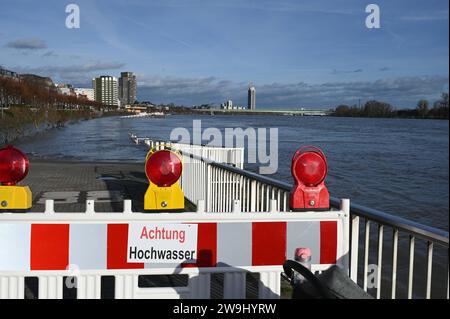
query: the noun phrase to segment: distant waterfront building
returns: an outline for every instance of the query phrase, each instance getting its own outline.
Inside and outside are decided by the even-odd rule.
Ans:
[[[77,96],[80,97],[84,97],[89,100],[91,101],[95,101],[94,89],[88,88],[75,88],[74,90]]]
[[[250,86],[248,90],[248,107],[246,107],[250,110],[255,110],[256,108],[256,90],[254,86]]]
[[[92,82],[93,86],[95,101],[111,106],[119,106],[118,91],[118,81],[116,77],[108,76],[99,76],[101,77],[94,78]]]
[[[19,79],[19,75],[15,72],[5,69],[0,66],[0,77],[4,77],[17,80]]]
[[[76,93],[72,85],[70,84],[56,84],[56,86],[58,93],[65,95],[72,96],[76,96]]]
[[[44,77],[33,74],[20,74],[19,76],[20,80],[28,84],[41,87],[42,88],[46,88],[54,90],[56,90],[55,85],[53,81],[50,77]]]
[[[137,87],[136,76],[132,73],[134,72],[121,72],[121,76],[119,79],[119,99],[121,103],[122,106],[135,104],[136,99],[136,95]]]
[[[226,110],[241,110],[246,109],[242,106],[241,106],[234,104],[233,106],[233,101],[231,100],[229,100],[224,103],[220,104],[220,108]]]

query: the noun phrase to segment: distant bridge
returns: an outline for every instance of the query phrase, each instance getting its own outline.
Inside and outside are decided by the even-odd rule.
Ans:
[[[326,116],[331,115],[332,111],[331,110],[317,109],[297,109],[293,110],[273,109],[255,109],[257,110],[239,109],[230,110],[222,109],[193,109],[193,111],[201,113],[226,114],[242,114],[248,115],[252,114],[263,115],[279,115],[302,116]]]

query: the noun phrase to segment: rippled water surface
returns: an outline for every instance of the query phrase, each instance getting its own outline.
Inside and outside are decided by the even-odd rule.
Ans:
[[[57,129],[20,141],[17,145],[27,152],[39,157],[83,160],[88,161],[102,160],[113,161],[144,161],[146,148],[132,144],[128,133],[167,140],[172,129],[178,127],[187,127],[191,132],[194,118],[202,120],[202,128],[216,127],[223,131],[227,127],[278,128],[279,140],[279,166],[275,178],[291,181],[290,172],[290,158],[298,146],[314,144],[323,148],[329,160],[329,175],[327,182],[332,196],[347,197],[354,202],[410,218],[423,223],[448,230],[449,198],[449,121],[388,119],[339,118],[325,117],[259,116],[169,116],[165,118],[144,118],[138,119],[104,118],[81,122],[61,129]],[[255,165],[248,165],[249,169],[256,170]]]

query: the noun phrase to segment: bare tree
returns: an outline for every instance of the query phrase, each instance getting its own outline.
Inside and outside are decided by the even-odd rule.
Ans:
[[[416,109],[419,117],[423,118],[427,117],[429,110],[429,102],[426,100],[420,100],[417,105]]]

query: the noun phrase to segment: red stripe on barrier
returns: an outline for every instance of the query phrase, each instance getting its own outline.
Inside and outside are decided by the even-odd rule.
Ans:
[[[286,259],[286,222],[254,222],[252,225],[252,266],[273,265],[282,265]],[[235,248],[239,250],[239,247]]]
[[[335,264],[337,257],[337,221],[321,221],[320,224],[320,264]]]
[[[65,270],[69,263],[69,234],[70,226],[67,224],[32,224],[31,229],[30,265],[30,270]]]
[[[217,223],[198,223],[198,228],[197,251],[197,263],[192,263],[182,264],[181,266],[186,268],[193,267],[216,267],[217,257]]]
[[[128,243],[128,224],[108,224],[107,233],[107,269],[140,269],[144,268],[144,263],[127,263]]]

